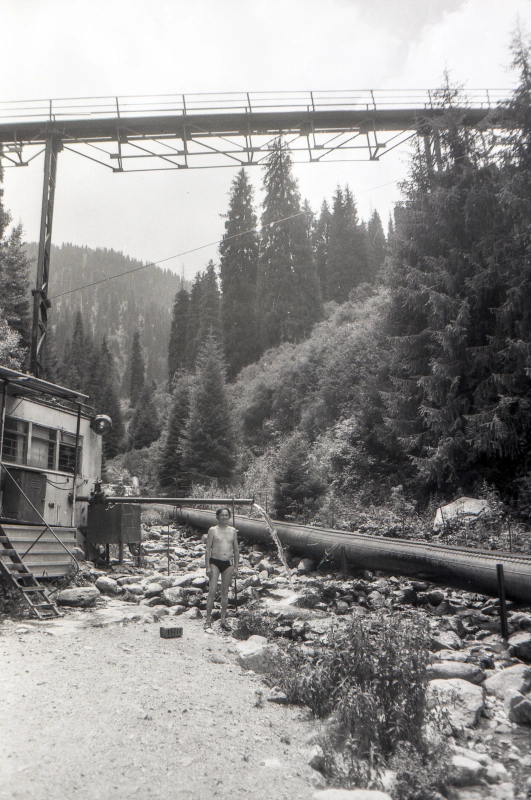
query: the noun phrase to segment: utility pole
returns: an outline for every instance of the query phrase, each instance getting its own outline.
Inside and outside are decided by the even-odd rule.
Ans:
[[[32,290],[33,300],[33,316],[31,350],[30,371],[35,377],[43,378],[45,366],[45,353],[47,329],[47,312],[51,304],[48,298],[52,227],[58,154],[62,148],[62,142],[61,137],[53,134],[47,134],[46,138],[40,234],[37,265],[36,288]]]

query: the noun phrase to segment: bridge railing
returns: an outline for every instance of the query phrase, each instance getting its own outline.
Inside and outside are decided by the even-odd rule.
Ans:
[[[422,110],[441,106],[440,94],[432,90],[335,90],[331,91],[308,91],[216,93],[112,97],[72,98],[0,102],[0,124],[31,122],[56,122],[89,119],[106,119],[166,116],[235,114],[285,112],[351,111],[355,110],[382,111],[411,109]],[[497,107],[509,98],[511,91],[504,89],[468,89],[460,93],[458,106],[485,109]]]

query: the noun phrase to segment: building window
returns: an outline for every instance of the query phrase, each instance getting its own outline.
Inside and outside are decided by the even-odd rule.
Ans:
[[[50,429],[36,424],[32,424],[30,451],[29,465],[37,468],[55,470],[55,459],[57,434],[56,430]]]
[[[2,459],[7,463],[26,465],[40,469],[73,473],[75,468],[75,446],[76,438],[75,434],[61,431],[11,417],[6,416],[2,449]],[[82,456],[82,436],[78,448],[78,474],[81,474]]]
[[[7,417],[6,416],[2,449],[2,459],[8,462],[18,464],[26,464],[27,458],[28,436],[29,424],[23,421]]]
[[[75,464],[75,446],[76,436],[66,432],[62,431],[60,432],[59,455],[59,471],[74,472]],[[79,475],[81,471],[82,455],[82,449],[81,444],[78,447],[78,457],[77,472]]]

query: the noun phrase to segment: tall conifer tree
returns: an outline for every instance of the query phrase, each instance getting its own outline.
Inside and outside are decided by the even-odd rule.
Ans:
[[[230,410],[225,383],[225,374],[221,347],[215,335],[211,334],[207,337],[197,357],[196,373],[190,396],[190,410],[186,426],[182,455],[183,470],[190,475],[199,479],[207,477],[216,478],[223,482],[230,480],[235,466],[234,447],[234,436]]]
[[[170,390],[171,390],[175,375],[186,368],[186,357],[189,322],[190,297],[188,292],[183,288],[176,294],[174,302],[168,353],[168,373]]]
[[[243,367],[257,359],[260,353],[255,316],[257,269],[259,250],[258,235],[256,231],[257,220],[253,205],[253,190],[243,167],[237,175],[232,184],[229,201],[229,209],[226,217],[224,238],[220,246],[220,269],[222,300],[222,320],[224,348],[228,365],[228,378],[232,380]]]
[[[363,226],[359,223],[355,200],[348,186],[343,190],[338,186],[333,199],[333,207],[330,228],[326,274],[327,299],[342,303],[347,301],[351,290],[370,278],[367,253],[366,232]]]
[[[130,363],[130,399],[132,405],[136,405],[143,391],[145,383],[145,365],[140,342],[140,334],[138,330],[133,335]]]
[[[186,368],[192,372],[195,367],[195,362],[197,354],[200,326],[201,314],[201,301],[203,289],[202,275],[198,271],[193,282],[190,297],[188,316],[188,323],[186,345]]]
[[[319,282],[316,270],[306,221],[301,214],[300,194],[292,170],[291,158],[284,142],[279,138],[274,143],[265,169],[264,182],[265,196],[263,205],[261,245],[257,286],[257,317],[259,322],[262,349],[278,346],[283,341],[299,341],[309,334],[313,325],[322,318],[322,304]]]
[[[159,482],[162,488],[171,496],[175,490],[176,486],[175,482],[183,476],[183,446],[190,405],[190,399],[191,377],[189,373],[182,373],[174,382],[173,400],[169,418],[165,441],[158,472]]]
[[[157,412],[154,404],[150,387],[144,386],[136,404],[134,413],[129,427],[128,444],[128,450],[139,449],[147,447],[157,440],[160,435],[160,429]]]

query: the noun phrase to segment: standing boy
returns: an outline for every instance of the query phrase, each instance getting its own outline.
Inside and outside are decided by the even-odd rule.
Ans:
[[[216,515],[219,523],[208,531],[205,557],[206,573],[209,578],[209,591],[206,612],[205,629],[206,633],[212,633],[211,617],[218,580],[221,575],[221,614],[220,625],[223,630],[230,631],[230,626],[226,620],[229,588],[233,574],[236,578],[239,560],[239,553],[237,535],[237,530],[229,524],[231,516],[230,510],[226,507],[217,508]]]

